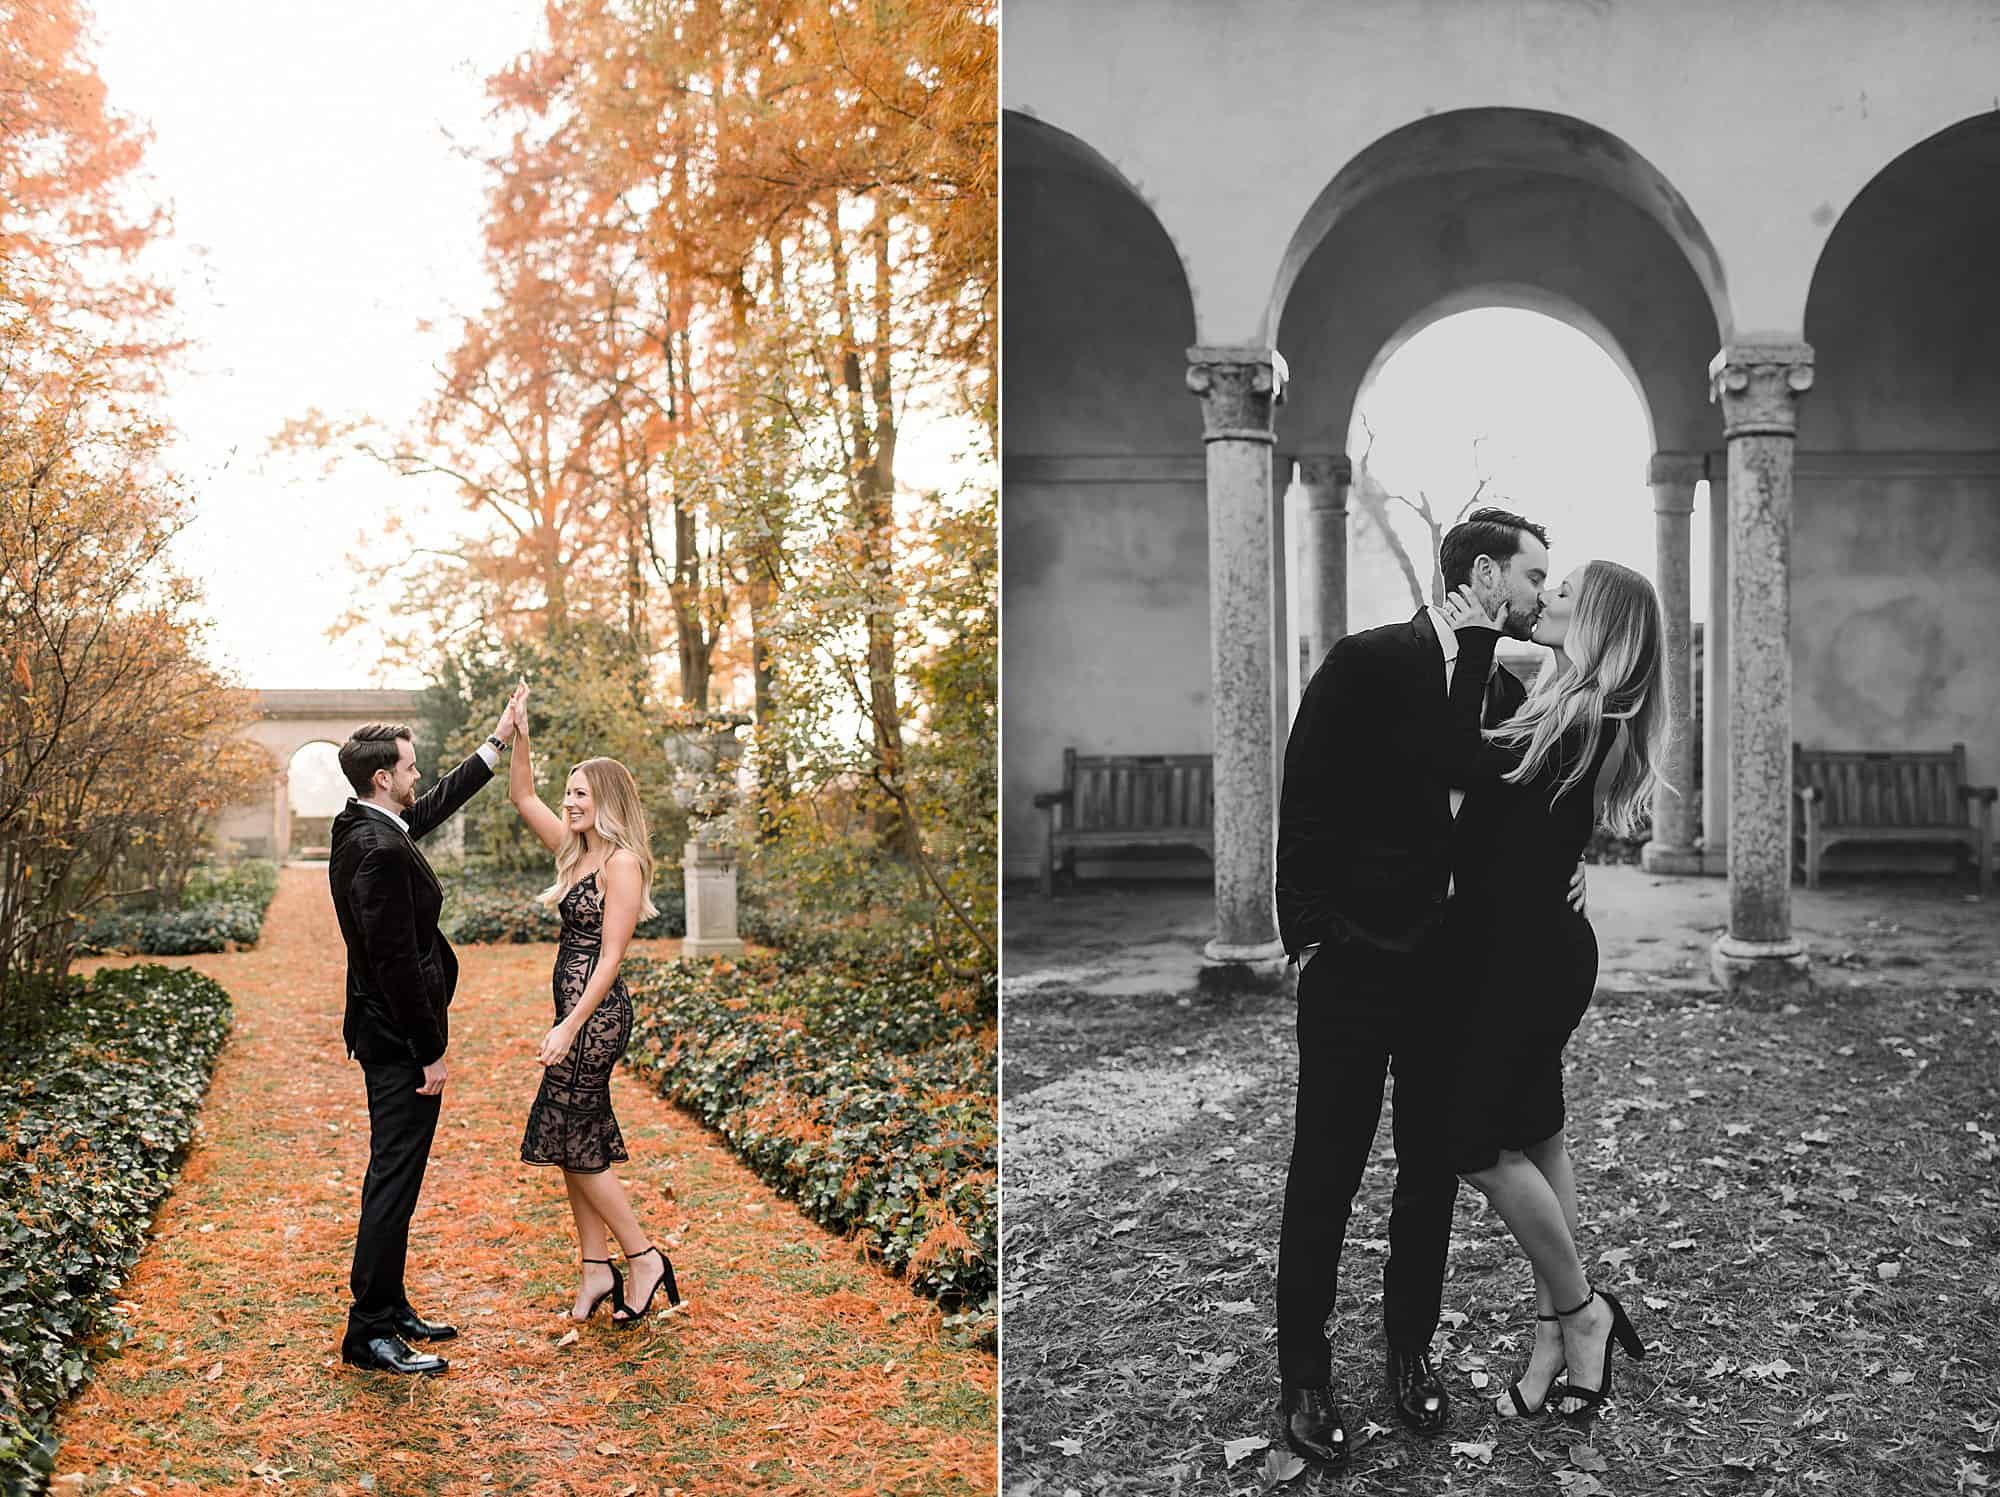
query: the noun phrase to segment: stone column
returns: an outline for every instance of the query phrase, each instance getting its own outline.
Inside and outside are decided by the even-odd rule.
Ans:
[[[1275,349],[1190,347],[1187,385],[1202,401],[1206,453],[1209,548],[1216,936],[1205,948],[1205,985],[1274,984],[1283,977],[1284,959],[1275,919],[1276,776],[1271,702],[1273,677],[1272,516],[1273,412],[1281,397],[1286,368]]]
[[[1305,675],[1309,679],[1336,641],[1347,633],[1347,501],[1352,478],[1351,462],[1344,454],[1303,456],[1300,460],[1300,482],[1306,501],[1305,537],[1301,551],[1303,584],[1309,600],[1307,612],[1309,644]]]
[[[1712,972],[1723,989],[1769,1002],[1810,991],[1811,979],[1804,947],[1792,934],[1789,917],[1791,781],[1790,747],[1789,546],[1797,400],[1813,383],[1812,350],[1803,340],[1772,338],[1727,345],[1711,364],[1712,394],[1721,402],[1728,448],[1730,615],[1730,737],[1729,926],[1712,951]]]
[[[734,847],[688,840],[684,845],[683,869],[684,873],[685,935],[682,946],[683,959],[741,956],[745,949],[737,929],[736,863]]]
[[[1729,809],[1729,623],[1730,601],[1728,555],[1730,530],[1726,455],[1709,458],[1710,513],[1710,589],[1705,651],[1702,834],[1702,873],[1711,876],[1726,876]]]
[[[1701,455],[1660,452],[1652,457],[1648,477],[1653,492],[1656,521],[1657,573],[1664,626],[1667,741],[1661,772],[1664,782],[1653,794],[1653,833],[1641,852],[1642,866],[1651,873],[1698,874],[1701,867],[1690,800],[1696,751],[1693,739],[1690,528],[1695,488],[1705,474]]]

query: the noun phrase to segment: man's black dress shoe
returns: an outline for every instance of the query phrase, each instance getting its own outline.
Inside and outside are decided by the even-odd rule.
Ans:
[[[458,1333],[455,1327],[447,1324],[427,1322],[410,1309],[406,1308],[398,1313],[393,1325],[394,1332],[407,1341],[414,1340],[439,1341],[455,1338]]]
[[[1297,1454],[1333,1467],[1344,1465],[1349,1453],[1347,1435],[1337,1402],[1329,1387],[1287,1387],[1282,1390],[1280,1409],[1287,1444]]]
[[[1449,1397],[1430,1360],[1427,1349],[1403,1351],[1390,1346],[1387,1355],[1386,1387],[1389,1396],[1404,1424],[1419,1434],[1434,1435],[1445,1429]]]
[[[431,1354],[414,1352],[396,1335],[383,1335],[370,1338],[360,1343],[342,1342],[341,1359],[348,1364],[366,1369],[402,1374],[441,1375],[449,1368],[446,1360]]]

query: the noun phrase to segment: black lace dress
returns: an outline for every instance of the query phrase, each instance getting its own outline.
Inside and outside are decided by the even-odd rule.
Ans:
[[[1581,779],[1558,795],[1555,788],[1585,749],[1580,733],[1572,735],[1533,779],[1519,785],[1488,781],[1469,789],[1454,829],[1454,895],[1447,913],[1448,989],[1458,997],[1451,1029],[1454,1055],[1446,1112],[1452,1168],[1472,1174],[1493,1166],[1502,1148],[1518,1150],[1553,1136],[1564,1126],[1563,1050],[1592,998],[1600,953],[1591,924],[1569,904],[1568,888],[1595,823],[1594,790],[1601,769],[1618,738],[1617,723],[1609,723]],[[1489,748],[1486,762],[1519,763],[1519,753]]]
[[[525,1163],[557,1166],[575,1173],[597,1173],[629,1158],[611,1106],[609,1079],[629,1040],[633,1014],[622,976],[616,980],[580,1032],[567,1057],[546,1069],[528,1118],[520,1156]],[[600,954],[604,911],[601,876],[595,872],[572,887],[560,900],[561,935],[553,973],[554,1004],[557,1023],[570,1013],[582,996]]]

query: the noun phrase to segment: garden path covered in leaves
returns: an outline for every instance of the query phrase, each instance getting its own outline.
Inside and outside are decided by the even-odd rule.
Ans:
[[[1598,997],[1569,1049],[1569,1139],[1579,1169],[1584,1257],[1598,1283],[1618,1289],[1652,1352],[1643,1363],[1617,1359],[1613,1405],[1587,1430],[1553,1420],[1503,1421],[1488,1406],[1525,1360],[1531,1325],[1528,1277],[1505,1227],[1472,1190],[1460,1190],[1437,1355],[1454,1402],[1449,1434],[1433,1442],[1406,1434],[1381,1393],[1380,1287],[1393,1163],[1386,1110],[1349,1231],[1333,1338],[1357,1451],[1343,1478],[1298,1470],[1278,1431],[1273,1287],[1297,1062],[1290,997],[1212,998],[1171,985],[1180,956],[1198,955],[1205,890],[1088,889],[1049,905],[1009,896],[1005,998],[1006,1497],[1060,1497],[1060,1493],[1477,1492],[1846,1494],[1973,1493],[2000,1483],[2000,923],[1958,883],[1852,884],[1794,895],[1821,987],[1811,1002],[1777,1013],[1725,1006],[1703,979],[1720,881],[1665,881],[1626,869],[1590,869],[1605,960]]]
[[[619,1170],[641,1219],[673,1255],[686,1311],[627,1330],[567,1321],[577,1257],[559,1175],[517,1162],[521,1129],[540,1076],[533,1052],[550,1021],[551,945],[463,947],[444,1110],[412,1233],[411,1295],[419,1311],[459,1325],[446,1377],[404,1379],[345,1368],[337,1354],[368,1130],[361,1075],[340,1047],[344,954],[321,866],[287,866],[255,951],[168,960],[209,972],[232,993],[237,1018],[202,1114],[202,1131],[125,1288],[128,1344],[102,1363],[61,1421],[56,1492],[688,1493],[987,1493],[995,1486],[996,1367],[988,1352],[951,1343],[938,1311],[775,1195],[707,1128],[621,1073],[613,1097],[633,1161]],[[670,955],[677,942],[634,942],[634,954]]]

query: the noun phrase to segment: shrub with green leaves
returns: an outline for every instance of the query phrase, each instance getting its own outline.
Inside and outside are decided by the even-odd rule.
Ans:
[[[92,1340],[118,1346],[117,1290],[144,1247],[148,1223],[173,1180],[231,1021],[230,997],[213,979],[188,970],[143,965],[69,981],[61,1008],[32,1053],[6,1057],[0,1070],[0,1485],[33,1490],[53,1472],[55,1411],[85,1378]]]
[[[539,904],[535,897],[550,884],[552,874],[501,868],[489,862],[468,860],[457,868],[441,867],[438,871],[447,893],[439,928],[453,944],[512,944],[558,940],[561,920],[555,911]],[[670,882],[672,869],[664,879],[657,874],[651,896],[658,914],[640,921],[633,934],[641,938],[679,938],[685,934],[685,910],[679,882]]]
[[[762,1177],[828,1227],[859,1235],[886,1265],[953,1310],[982,1307],[997,1284],[998,1137],[995,1038],[975,983],[938,991],[926,958],[859,969],[785,957],[754,957],[738,963],[629,962],[625,968],[636,1015],[627,1064],[720,1131]]]
[[[82,955],[121,953],[152,955],[185,955],[252,946],[261,938],[261,922],[278,888],[278,865],[268,860],[255,859],[192,869],[181,893],[179,908],[164,910],[116,910],[99,913],[79,930],[77,951]]]
[[[110,913],[95,918],[78,936],[78,952],[83,955],[118,953],[153,955],[180,955],[221,951],[255,945],[261,934],[262,913],[253,906],[233,902],[197,906],[181,910]]]
[[[201,905],[232,903],[252,906],[262,915],[275,897],[279,882],[279,864],[267,859],[244,859],[224,864],[198,866],[191,871],[182,892],[180,903],[184,909]]]

